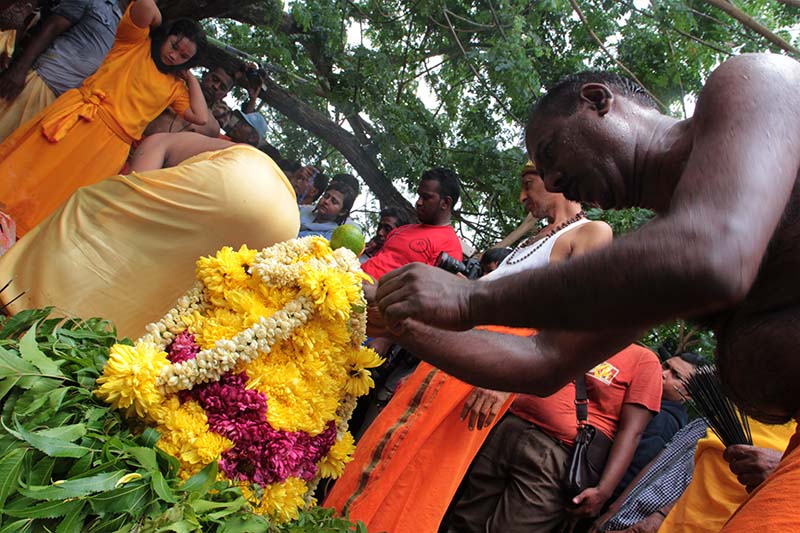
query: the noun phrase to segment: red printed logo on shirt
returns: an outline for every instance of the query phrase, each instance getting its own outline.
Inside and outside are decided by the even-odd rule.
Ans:
[[[409,247],[412,251],[419,253],[426,253],[428,249],[429,245],[427,240],[423,239],[418,239],[410,242]]]
[[[618,374],[620,370],[608,362],[603,362],[595,367],[586,374],[608,385],[612,383],[613,380]]]

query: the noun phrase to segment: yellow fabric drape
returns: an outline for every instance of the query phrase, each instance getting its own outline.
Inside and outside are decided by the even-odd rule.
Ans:
[[[32,68],[26,75],[25,85],[21,93],[12,102],[0,98],[0,143],[26,122],[32,118],[56,100],[56,95]]]
[[[695,467],[692,481],[670,512],[660,528],[658,533],[718,533],[726,522],[736,510],[748,497],[746,490],[738,481],[723,458],[724,446],[710,429],[705,437],[699,441],[695,455]],[[797,427],[795,422],[780,426],[768,425],[749,419],[754,446],[783,451]]]
[[[193,283],[196,259],[227,245],[237,248],[243,244],[258,249],[295,237],[299,228],[299,215],[293,188],[276,164],[262,152],[249,146],[236,145],[224,150],[198,155],[173,168],[116,176],[78,190],[60,208],[12,247],[0,260],[0,280],[15,280],[0,296],[5,302],[25,290],[25,296],[11,305],[10,312],[15,313],[27,308],[54,306],[59,314],[84,318],[98,316],[112,320],[117,325],[119,335],[138,338],[148,323],[158,320]]]

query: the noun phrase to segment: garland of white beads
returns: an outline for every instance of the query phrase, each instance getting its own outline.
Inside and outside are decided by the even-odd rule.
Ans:
[[[221,376],[231,370],[241,362],[249,363],[261,354],[267,354],[275,344],[289,338],[293,331],[307,322],[313,311],[313,302],[304,297],[300,296],[269,317],[261,317],[259,321],[230,339],[223,339],[216,341],[214,348],[200,351],[194,359],[163,366],[156,383],[167,394],[190,389],[197,384],[219,380]]]

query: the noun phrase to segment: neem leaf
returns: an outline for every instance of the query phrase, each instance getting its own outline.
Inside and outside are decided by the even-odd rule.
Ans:
[[[147,427],[138,439],[144,447],[153,448],[157,443],[160,438],[159,432],[155,429],[151,427]]]
[[[267,531],[269,527],[269,523],[263,518],[257,515],[249,515],[245,517],[241,516],[236,516],[222,524],[217,531],[220,533],[250,533],[254,531]]]
[[[45,485],[50,483],[51,478],[56,462],[56,458],[45,456],[39,456],[43,457],[31,468],[25,481],[27,485]]]
[[[208,465],[199,472],[187,480],[181,487],[182,490],[193,494],[201,498],[210,488],[216,480],[218,472],[218,466],[216,460]]]
[[[11,523],[0,529],[0,533],[23,533],[31,530],[34,520],[30,519],[22,519]]]
[[[111,491],[116,487],[116,483],[129,472],[122,470],[117,471],[103,473],[83,478],[71,479],[61,482],[54,482],[53,484],[45,486],[31,486],[26,489],[19,489],[20,493],[31,498],[42,500],[53,500],[80,497],[99,492]]]
[[[83,424],[73,424],[39,431],[37,434],[44,437],[58,439],[68,442],[72,442],[82,437],[86,434],[86,426]]]
[[[80,458],[90,451],[88,448],[43,435],[40,433],[29,432],[21,425],[15,416],[14,420],[17,431],[12,430],[3,423],[3,427],[10,433],[18,438],[27,442],[35,448],[52,457],[61,457]]]
[[[130,447],[125,450],[132,455],[147,471],[151,472],[158,471],[158,466],[155,452],[152,448],[140,447]]]
[[[141,510],[144,506],[144,502],[149,499],[150,493],[148,485],[140,483],[136,484],[124,485],[118,488],[94,496],[89,499],[90,504],[94,512],[101,515],[109,514],[126,513],[133,515]]]
[[[40,350],[36,340],[36,326],[39,324],[34,324],[25,334],[20,341],[19,346],[20,354],[23,359],[30,362],[44,374],[51,376],[63,377],[57,362],[49,358]]]
[[[0,377],[14,376],[18,376],[22,374],[31,374],[36,373],[36,368],[30,363],[26,361],[14,353],[4,348],[0,347]]]
[[[159,470],[152,473],[151,483],[152,487],[156,494],[163,500],[170,503],[175,503],[177,500],[174,495],[172,490]]]
[[[18,484],[19,474],[27,448],[16,448],[3,457],[0,461],[0,509],[3,509],[7,497],[15,492]]]
[[[67,514],[57,527],[56,533],[81,533],[83,530],[84,522],[87,512],[84,510],[85,506],[85,500],[79,500],[80,504]]]
[[[82,506],[82,501],[78,500],[60,501],[51,501],[43,502],[33,506],[25,505],[22,507],[7,507],[3,509],[4,513],[10,516],[19,518],[51,519],[66,515],[77,507]]]

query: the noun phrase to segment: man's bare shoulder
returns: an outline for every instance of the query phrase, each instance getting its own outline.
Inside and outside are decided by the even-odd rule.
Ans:
[[[613,231],[609,224],[603,221],[596,220],[585,223],[576,230],[576,236],[588,240],[605,242],[610,241],[613,237]]]
[[[797,88],[800,84],[800,63],[788,57],[776,54],[744,54],[730,59],[721,64],[709,77],[705,86],[699,96],[695,117],[699,119],[717,118],[748,111],[766,111],[778,108],[783,112],[793,114],[800,118],[800,110],[796,105],[786,106],[787,102],[795,102]]]

